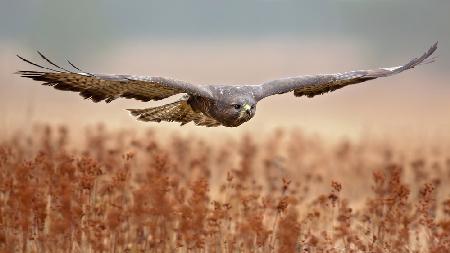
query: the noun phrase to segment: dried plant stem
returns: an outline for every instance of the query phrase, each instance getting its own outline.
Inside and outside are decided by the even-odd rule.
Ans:
[[[278,224],[279,214],[280,216],[280,211],[277,210],[272,226],[272,234],[271,239],[269,244],[270,246],[270,252],[274,252],[275,248],[276,234],[276,229]]]

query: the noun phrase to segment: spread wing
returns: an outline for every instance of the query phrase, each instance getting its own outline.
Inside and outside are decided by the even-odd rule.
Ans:
[[[92,74],[81,70],[69,62],[78,72],[70,71],[55,64],[39,52],[37,53],[48,63],[55,68],[49,68],[32,62],[19,56],[18,57],[26,62],[44,70],[42,71],[18,71],[17,73],[24,77],[39,81],[46,85],[52,86],[57,89],[77,92],[86,99],[90,99],[95,102],[104,101],[108,103],[120,97],[137,99],[142,101],[159,100],[166,98],[179,93],[184,93],[211,98],[213,96],[206,86],[195,85],[182,81],[162,77],[104,74]]]
[[[406,70],[411,69],[419,65],[433,62],[435,60],[428,58],[437,50],[437,41],[430,49],[419,58],[415,58],[406,64],[401,66],[389,68],[383,68],[371,70],[360,70],[334,74],[312,75],[281,79],[270,81],[257,86],[257,99],[259,100],[268,96],[285,93],[293,91],[295,96],[303,96],[312,97],[336,90],[351,84],[356,84],[381,77],[385,77],[400,73]]]
[[[207,116],[201,112],[195,112],[186,100],[181,100],[173,103],[167,104],[157,107],[142,109],[128,109],[131,115],[137,117],[138,120],[148,122],[148,121],[159,122],[163,121],[172,122],[179,122],[183,125],[188,123],[192,121],[196,125],[210,127],[215,127],[221,125],[219,122],[212,118]]]

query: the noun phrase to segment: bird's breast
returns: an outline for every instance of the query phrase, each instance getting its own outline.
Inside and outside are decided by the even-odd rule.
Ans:
[[[192,108],[195,112],[201,112],[208,116],[213,117],[210,114],[211,109],[214,107],[214,102],[210,99],[205,98],[197,96],[192,96],[188,98],[188,103]]]

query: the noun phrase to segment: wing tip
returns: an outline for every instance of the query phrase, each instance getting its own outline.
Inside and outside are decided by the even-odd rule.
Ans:
[[[414,67],[418,65],[427,64],[435,62],[437,56],[430,58],[437,50],[438,48],[438,41],[436,41],[423,56],[415,60],[418,61],[411,67]]]
[[[406,70],[415,68],[417,66],[434,62],[436,60],[436,56],[430,59],[430,55],[431,56],[434,54],[438,47],[438,41],[436,41],[424,54],[417,58],[412,59],[411,61],[406,64],[402,66],[400,66],[391,71],[390,75],[392,74],[396,74],[402,72]]]
[[[437,49],[438,47],[439,41],[436,41],[430,48],[428,51],[428,56],[432,55]]]
[[[19,59],[28,63],[28,60],[18,54],[16,54],[16,57],[20,58]]]
[[[439,42],[438,40],[437,40],[432,47],[432,48],[436,48],[437,49]]]

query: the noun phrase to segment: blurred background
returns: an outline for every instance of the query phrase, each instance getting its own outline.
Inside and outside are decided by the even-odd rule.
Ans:
[[[110,128],[146,128],[172,129],[180,132],[217,133],[232,134],[246,132],[263,133],[277,127],[295,128],[329,137],[354,137],[362,134],[414,136],[422,138],[438,138],[449,135],[450,123],[450,85],[447,74],[450,67],[450,1],[444,0],[423,1],[419,0],[360,0],[306,1],[289,0],[167,1],[118,1],[112,0],[80,1],[33,0],[25,1],[0,0],[0,129],[4,136],[18,129],[28,131],[34,123],[68,124],[76,128],[103,122]],[[331,73],[357,69],[397,66],[421,54],[438,39],[438,61],[400,75],[349,87],[311,99],[297,98],[290,94],[271,97],[259,103],[255,118],[237,129],[222,128],[206,129],[189,125],[179,129],[176,123],[153,124],[138,122],[128,116],[124,108],[142,108],[157,105],[161,102],[144,103],[121,99],[109,104],[95,104],[73,93],[58,91],[12,74],[18,70],[34,69],[14,56],[20,54],[32,60],[40,61],[34,50],[41,51],[56,62],[63,64],[67,58],[88,72],[166,76],[202,84],[212,83],[225,84],[257,84],[263,81],[283,77],[319,73]]]

